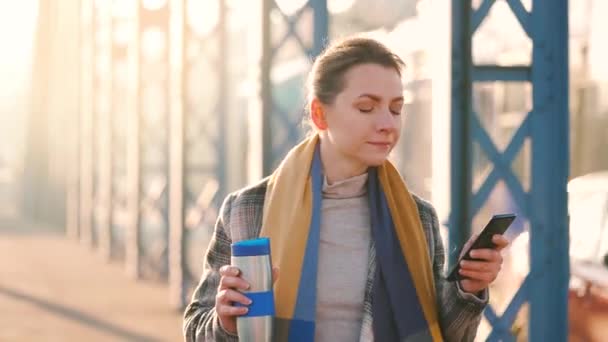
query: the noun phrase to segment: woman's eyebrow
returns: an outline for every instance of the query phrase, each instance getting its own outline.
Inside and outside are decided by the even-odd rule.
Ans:
[[[366,93],[365,94],[361,94],[358,98],[364,97],[368,97],[375,101],[380,102],[382,99],[382,97],[377,95]],[[398,101],[398,100],[403,102],[404,98],[403,96],[399,96],[392,99],[391,102]]]

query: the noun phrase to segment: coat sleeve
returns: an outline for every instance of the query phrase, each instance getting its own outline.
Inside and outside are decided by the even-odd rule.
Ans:
[[[238,341],[237,335],[231,334],[224,330],[221,326],[215,310],[215,299],[220,279],[219,269],[224,265],[230,264],[231,254],[231,239],[228,234],[229,230],[229,220],[232,201],[234,196],[230,195],[225,200],[220,210],[215,226],[213,235],[205,255],[204,268],[203,274],[200,281],[193,294],[191,301],[184,312],[183,328],[184,340],[189,342],[200,341]]]
[[[439,316],[442,333],[445,341],[474,341],[480,321],[482,317],[482,313],[488,303],[489,295],[487,288],[478,298],[476,295],[464,292],[459,287],[458,282],[448,282],[444,275],[445,251],[439,231],[439,222],[434,208],[429,203],[426,215],[428,215],[431,222],[431,240],[434,248],[433,261],[433,271],[437,294]]]

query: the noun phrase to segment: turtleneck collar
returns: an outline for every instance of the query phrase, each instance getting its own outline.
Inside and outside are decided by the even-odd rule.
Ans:
[[[367,193],[367,185],[368,174],[367,172],[360,175],[349,178],[335,182],[330,185],[326,177],[324,177],[323,188],[322,190],[324,198],[336,199],[349,198],[361,197]]]

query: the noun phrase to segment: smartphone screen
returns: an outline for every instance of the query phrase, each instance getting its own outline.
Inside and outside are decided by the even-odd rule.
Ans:
[[[460,261],[465,260],[477,260],[470,256],[470,251],[474,249],[481,249],[494,248],[495,246],[492,241],[492,237],[497,234],[502,235],[508,228],[516,218],[516,214],[504,214],[493,216],[474,242],[462,255],[449,273],[447,279],[449,281],[455,281],[464,278],[459,272],[460,268]]]

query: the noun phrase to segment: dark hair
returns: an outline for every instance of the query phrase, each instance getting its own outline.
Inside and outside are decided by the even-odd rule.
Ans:
[[[376,40],[370,38],[360,37],[350,37],[335,42],[329,45],[315,60],[307,80],[308,103],[309,105],[313,98],[318,98],[323,104],[332,105],[337,95],[344,90],[344,75],[351,68],[357,65],[371,63],[394,69],[401,77],[401,72],[405,68],[405,64],[402,59],[383,44]],[[308,113],[305,120],[308,120]]]

